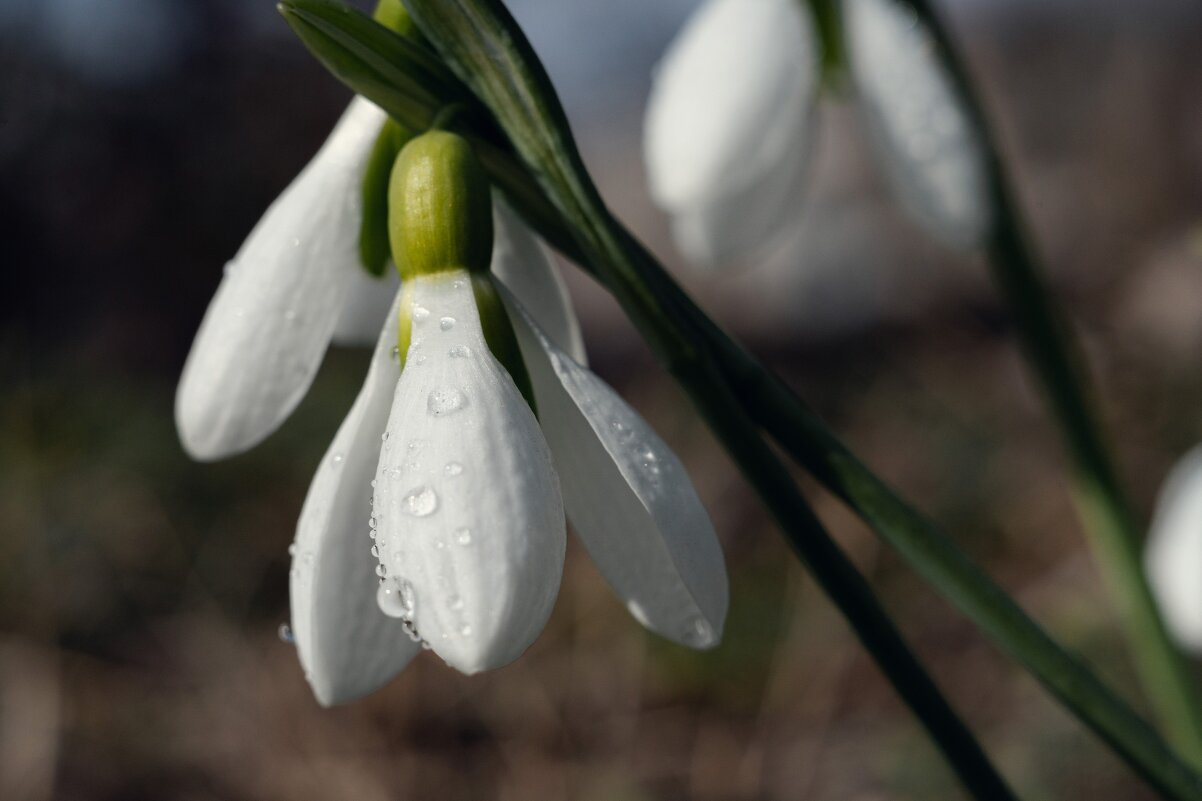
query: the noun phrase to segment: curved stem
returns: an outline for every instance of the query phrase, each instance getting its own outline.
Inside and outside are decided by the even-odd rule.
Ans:
[[[975,123],[985,150],[996,220],[988,242],[989,262],[995,279],[1017,322],[1024,352],[1040,382],[1049,407],[1060,428],[1071,463],[1077,510],[1117,606],[1146,695],[1175,743],[1195,766],[1202,766],[1202,690],[1191,673],[1187,662],[1170,638],[1143,571],[1141,551],[1142,534],[1119,481],[1091,403],[1088,375],[1081,368],[1073,335],[1043,279],[1038,259],[1024,232],[1021,214],[1010,190],[1001,156],[971,82],[939,16],[927,0],[907,0],[931,30],[939,51]]]

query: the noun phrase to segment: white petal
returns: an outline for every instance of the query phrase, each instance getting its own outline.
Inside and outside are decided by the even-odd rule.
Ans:
[[[355,270],[332,335],[332,341],[336,344],[346,346],[370,345],[374,342],[399,288],[399,274],[389,261],[383,276],[376,278],[361,268]]]
[[[1162,489],[1150,531],[1146,554],[1146,567],[1151,587],[1170,632],[1182,646],[1197,653],[1202,653],[1202,445],[1189,452],[1171,471]]]
[[[361,214],[360,186],[368,154],[384,120],[384,113],[366,100],[355,98],[322,149],[267,211],[231,262],[203,320],[187,360],[176,396],[176,421],[185,449],[197,459],[215,459],[248,449],[270,434],[292,411],[308,389],[329,342],[351,277],[358,268],[358,236]]]
[[[582,364],[587,363],[582,335],[567,288],[550,252],[498,195],[494,197],[495,238],[491,269],[530,312],[555,344]]]
[[[673,216],[674,235],[687,257],[708,266],[722,266],[768,248],[798,212],[812,135],[812,120],[820,73],[819,53],[808,11],[796,0],[709,0],[697,11],[668,50],[655,75],[646,118],[644,148],[652,197]]]
[[[420,649],[396,621],[384,615],[377,606],[376,560],[370,552],[371,482],[378,463],[380,436],[386,426],[395,384],[399,376],[399,360],[395,358],[397,316],[395,303],[377,344],[365,383],[317,470],[306,497],[299,520],[290,575],[292,627],[301,664],[319,702],[326,706],[356,699],[379,689],[404,668]]]
[[[558,592],[565,550],[565,522],[558,483],[547,446],[534,415],[512,380],[486,347],[468,274],[463,273],[420,278],[406,284],[403,292],[413,300],[412,341],[396,392],[377,471],[375,499],[381,566],[391,584],[390,613],[410,619],[418,632],[447,663],[466,674],[501,666],[518,657],[542,631]]]
[[[541,422],[556,462],[568,516],[594,562],[637,620],[658,634],[689,647],[706,648],[718,645],[726,618],[729,590],[723,555],[710,519],[680,461],[651,428],[613,389],[553,345],[511,295],[504,295],[534,388]]]
[[[931,235],[953,247],[969,248],[978,245],[987,232],[992,217],[982,144],[951,79],[937,58],[929,31],[916,18],[912,10],[893,0],[845,0],[845,29],[851,71],[861,96],[871,138],[878,150],[898,198]]]

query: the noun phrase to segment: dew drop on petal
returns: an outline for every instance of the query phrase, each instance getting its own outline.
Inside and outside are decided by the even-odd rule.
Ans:
[[[444,473],[448,476],[457,476],[463,474],[464,468],[461,463],[452,461],[447,463],[444,467]]]
[[[434,416],[441,416],[453,413],[462,409],[467,405],[467,397],[463,392],[455,388],[440,388],[430,392],[427,403],[428,412]]]
[[[414,612],[415,602],[412,585],[403,581],[387,581],[382,583],[377,591],[377,605],[384,614],[390,617],[408,620],[412,618]]]
[[[402,468],[398,466],[395,466],[386,470],[387,475],[392,479],[395,480],[400,478],[402,474]]]
[[[713,630],[709,623],[700,616],[695,616],[688,623],[682,635],[683,642],[691,647],[702,648],[712,645],[715,639]]]
[[[472,541],[472,534],[470,529],[466,527],[462,527],[455,530],[455,538],[457,543],[464,546],[470,545]]]
[[[332,455],[331,460],[332,464],[336,467],[339,467],[343,464],[345,456],[341,453],[336,453]]]
[[[295,637],[293,631],[288,623],[280,623],[277,633],[280,640],[285,643],[295,643]]]
[[[378,545],[372,545],[370,551],[372,557],[379,558],[380,554],[379,550]]]
[[[381,578],[385,578],[388,572],[387,567],[383,564],[378,564],[375,569],[375,574]]]
[[[456,322],[456,318],[449,316],[445,316],[441,318],[440,317],[439,326],[442,331],[447,331],[453,328]]]
[[[294,542],[288,546],[288,552],[289,556],[295,556],[297,552],[298,548],[297,544]]]
[[[429,310],[422,306],[418,305],[413,307],[412,314],[413,319],[419,322],[425,320],[429,315]]]
[[[467,637],[471,635],[472,629],[470,625],[464,624],[459,631],[462,636]]]
[[[400,351],[399,346],[393,346],[391,353],[391,357],[393,361],[399,362],[400,356]]]
[[[437,509],[438,498],[434,490],[426,486],[422,486],[412,490],[402,498],[402,509],[406,514],[416,517],[424,517],[433,513]]]
[[[471,355],[471,351],[469,347],[465,345],[455,345],[448,350],[448,355],[452,358],[466,358]]]
[[[466,285],[465,281],[457,279],[452,284],[453,288],[458,289],[463,289]]]

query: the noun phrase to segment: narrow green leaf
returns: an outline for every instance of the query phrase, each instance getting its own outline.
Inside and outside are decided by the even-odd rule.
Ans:
[[[363,214],[359,239],[359,249],[361,264],[371,274],[378,277],[383,276],[391,255],[388,228],[388,191],[392,165],[403,146],[413,135],[394,119],[388,119],[375,142],[367,163],[361,190]]]

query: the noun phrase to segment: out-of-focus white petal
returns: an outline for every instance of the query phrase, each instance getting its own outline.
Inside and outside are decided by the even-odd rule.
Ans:
[[[965,248],[978,246],[993,221],[982,143],[952,81],[936,55],[930,33],[909,8],[893,0],[844,0],[844,21],[850,67],[861,98],[870,134],[900,202],[933,236],[951,246]]]
[[[379,605],[389,614],[406,619],[445,662],[467,674],[501,666],[518,657],[542,631],[558,592],[565,550],[565,521],[558,482],[544,437],[530,408],[485,343],[468,273],[462,271],[407,281],[402,294],[413,303],[412,339],[382,444],[374,500],[381,573],[386,577]]]
[[[594,562],[634,616],[650,630],[681,644],[696,648],[714,647],[720,640],[727,610],[729,589],[723,554],[712,524],[682,464],[648,424],[604,382],[558,349],[510,294],[504,295],[534,389],[542,426],[555,459],[568,516]]]
[[[355,270],[333,332],[332,341],[336,344],[344,346],[356,346],[369,345],[374,342],[399,288],[399,275],[390,262],[383,276],[376,278],[361,268]]]
[[[185,449],[198,460],[216,459],[248,449],[270,434],[294,409],[310,385],[329,342],[350,281],[358,267],[358,237],[361,215],[360,186],[368,154],[384,120],[384,113],[367,100],[355,98],[317,155],[269,208],[226,269],[226,273],[206,313],[187,360],[176,396],[176,422]]]
[[[1151,588],[1170,632],[1182,646],[1197,653],[1202,653],[1202,445],[1191,450],[1171,471],[1162,488],[1149,535],[1146,554],[1146,567]]]
[[[820,72],[818,50],[809,13],[798,0],[709,0],[697,11],[668,50],[655,75],[645,123],[644,150],[652,197],[672,215],[675,238],[687,257],[706,266],[720,266],[752,256],[770,246],[799,208],[812,136],[812,119]]]
[[[548,250],[499,196],[494,195],[494,218],[495,236],[491,269],[531,313],[548,336],[557,346],[582,364],[588,363],[580,329],[567,288]]]
[[[386,426],[395,386],[401,372],[395,354],[398,304],[396,302],[379,338],[363,387],[318,468],[303,505],[292,553],[290,584],[292,626],[299,657],[318,702],[326,706],[355,700],[380,688],[406,666],[420,648],[394,620],[384,615],[377,606],[376,560],[370,552],[370,486],[379,458],[380,437]]]

